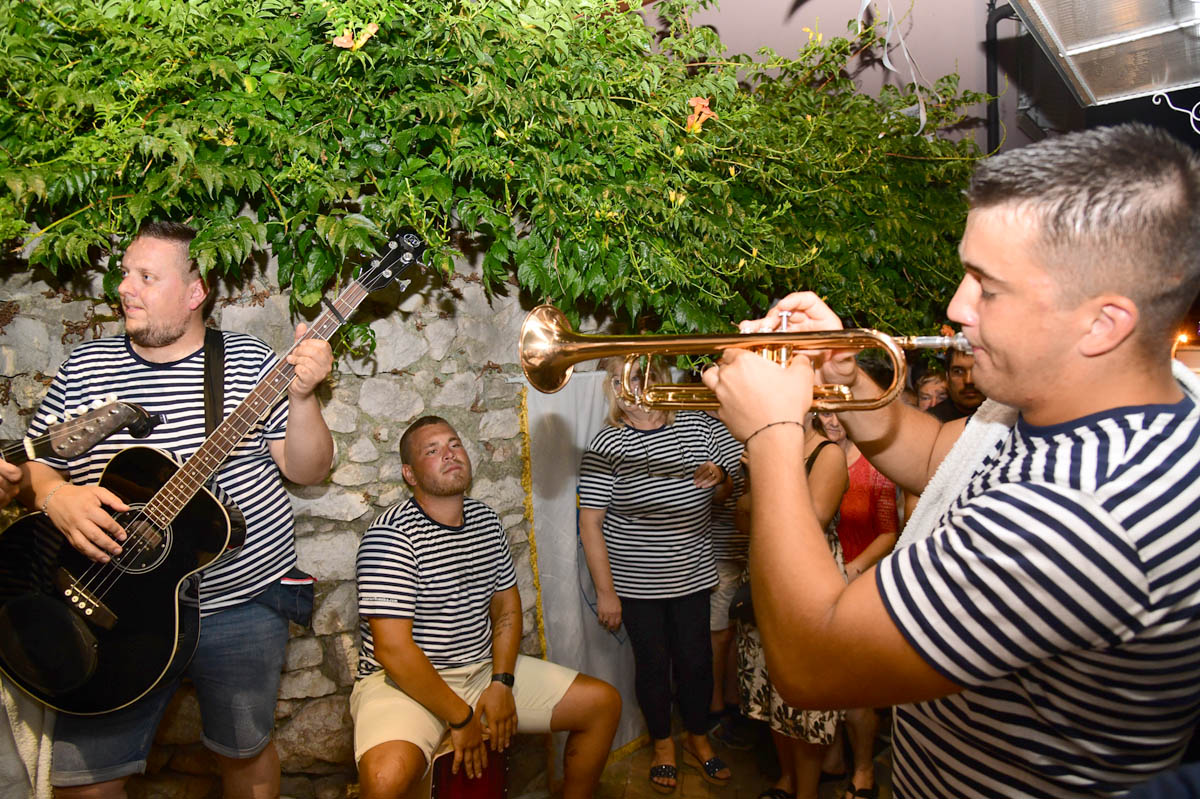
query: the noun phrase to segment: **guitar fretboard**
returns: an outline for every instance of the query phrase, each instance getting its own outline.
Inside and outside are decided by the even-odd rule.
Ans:
[[[328,340],[335,334],[345,320],[370,293],[357,281],[352,281],[310,327],[227,418],[221,422],[201,446],[146,504],[143,511],[158,527],[166,527],[216,472],[234,448],[271,409],[287,389],[295,375],[294,366],[285,359],[301,342],[316,338]]]

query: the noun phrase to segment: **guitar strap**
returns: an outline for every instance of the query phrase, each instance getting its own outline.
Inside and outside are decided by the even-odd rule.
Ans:
[[[223,416],[224,350],[222,333],[215,328],[205,327],[204,380],[205,420],[206,437],[211,435]]]

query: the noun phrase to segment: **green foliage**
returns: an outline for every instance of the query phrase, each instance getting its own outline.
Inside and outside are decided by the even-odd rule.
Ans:
[[[929,331],[939,323],[955,270],[955,245],[965,211],[961,196],[975,146],[930,134],[956,122],[975,95],[959,95],[954,77],[943,78],[929,97],[929,126],[919,136],[912,92],[888,89],[877,99],[857,93],[844,68],[859,50],[882,46],[874,32],[824,41],[816,34],[795,57],[728,58],[712,30],[688,25],[691,1],[668,0],[655,7],[665,21],[664,38],[608,0],[0,0],[6,43],[0,51],[0,178],[0,237],[12,250],[35,241],[30,260],[59,274],[92,266],[98,254],[121,249],[142,219],[188,220],[201,230],[192,250],[202,269],[237,276],[252,252],[270,246],[278,258],[278,277],[300,304],[313,305],[352,254],[371,251],[390,230],[411,225],[429,242],[431,263],[450,270],[456,241],[473,240],[490,289],[514,278],[524,291],[570,311],[601,309],[637,328],[720,331],[733,320],[763,312],[770,299],[799,286],[817,290],[853,322],[906,332]],[[693,97],[707,99],[718,118],[687,125]]]

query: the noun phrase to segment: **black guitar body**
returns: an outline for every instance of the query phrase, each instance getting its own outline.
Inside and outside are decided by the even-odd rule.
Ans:
[[[185,665],[195,649],[200,623],[197,607],[180,603],[180,592],[195,588],[193,575],[223,555],[235,552],[245,542],[245,523],[239,511],[204,488],[183,499],[181,509],[156,496],[155,503],[169,505],[165,527],[153,522],[155,507],[143,508],[181,467],[170,455],[152,448],[134,446],[119,452],[106,466],[99,483],[129,503],[133,510],[115,515],[128,534],[121,554],[107,564],[97,564],[76,551],[43,513],[32,513],[18,520],[0,535],[0,670],[34,698],[64,713],[92,715],[113,711],[138,700],[170,672]]]

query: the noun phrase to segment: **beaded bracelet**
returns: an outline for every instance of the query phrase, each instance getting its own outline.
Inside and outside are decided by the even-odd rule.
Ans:
[[[55,486],[47,496],[41,506],[41,512],[45,515],[49,503],[52,497],[63,487],[69,484],[69,482],[65,481]]]
[[[744,443],[747,446],[756,435],[766,429],[778,425],[791,424],[803,426],[804,422],[793,420],[782,420],[766,424],[756,430],[747,437]]]

